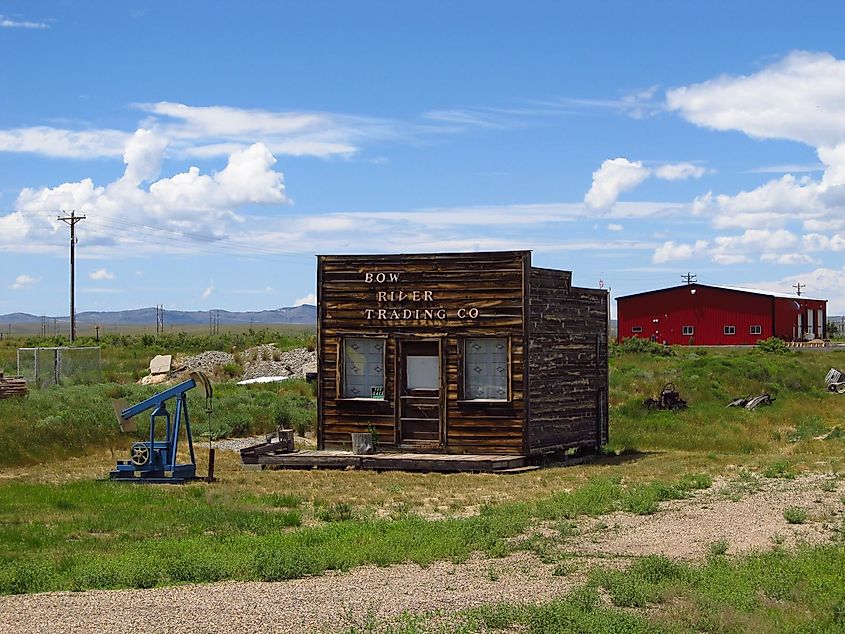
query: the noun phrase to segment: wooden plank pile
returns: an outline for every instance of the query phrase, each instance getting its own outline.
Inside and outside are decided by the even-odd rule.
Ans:
[[[275,435],[269,435],[264,442],[253,446],[247,447],[241,450],[241,458],[243,464],[265,464],[267,458],[277,455],[291,453],[295,451],[294,440],[294,431],[291,429],[285,429],[279,428]]]
[[[28,390],[25,378],[6,378],[1,370],[0,372],[0,399],[4,399],[16,396],[25,396]]]

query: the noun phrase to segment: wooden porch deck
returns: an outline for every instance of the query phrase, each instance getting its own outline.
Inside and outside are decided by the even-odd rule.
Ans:
[[[483,454],[390,453],[382,453],[367,455],[357,455],[348,451],[330,450],[300,450],[288,453],[249,455],[242,455],[243,465],[259,465],[287,469],[356,469],[380,471],[397,470],[427,472],[467,472],[516,473],[536,468],[529,465],[525,456],[513,455]]]

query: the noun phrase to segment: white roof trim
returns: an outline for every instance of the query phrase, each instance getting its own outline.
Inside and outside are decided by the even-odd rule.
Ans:
[[[828,301],[823,299],[794,294],[783,293],[775,291],[760,289],[711,284],[701,284],[701,286],[708,286],[721,289],[737,291],[789,299],[798,300]]]

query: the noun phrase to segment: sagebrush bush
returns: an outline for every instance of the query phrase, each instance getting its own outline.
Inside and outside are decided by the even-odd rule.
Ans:
[[[771,337],[764,340],[759,341],[757,347],[761,351],[766,353],[785,354],[790,354],[792,351],[783,340],[777,337]]]
[[[648,354],[658,356],[674,356],[672,348],[650,340],[637,337],[631,337],[618,342],[613,342],[610,346],[610,355],[637,354]]]

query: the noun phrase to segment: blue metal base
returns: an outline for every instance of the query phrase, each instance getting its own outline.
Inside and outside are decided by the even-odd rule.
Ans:
[[[147,470],[140,469],[128,461],[119,461],[115,469],[109,473],[109,480],[132,483],[158,483],[179,484],[200,479],[196,475],[196,464],[177,464],[172,472],[151,469]]]

